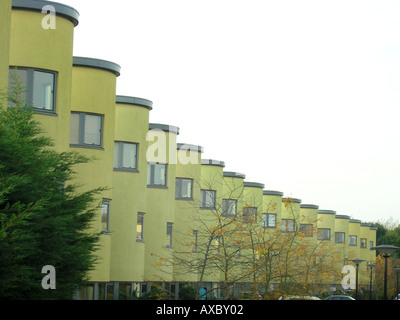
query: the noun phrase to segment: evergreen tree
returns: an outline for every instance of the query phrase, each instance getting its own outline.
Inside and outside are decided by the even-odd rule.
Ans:
[[[18,79],[14,79],[9,101],[9,108],[0,106],[0,299],[71,299],[74,291],[84,284],[88,270],[92,270],[95,260],[95,252],[99,234],[90,232],[90,225],[99,207],[95,199],[103,188],[77,193],[77,185],[73,183],[74,173],[74,166],[89,162],[89,159],[74,152],[57,152],[52,148],[53,144],[50,138],[44,136],[39,123],[35,121],[31,108],[25,106],[21,98],[22,89]],[[44,290],[41,284],[44,276],[41,272],[44,265],[53,265],[56,271],[56,290]]]

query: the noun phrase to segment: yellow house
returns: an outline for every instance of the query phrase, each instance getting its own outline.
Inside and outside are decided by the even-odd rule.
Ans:
[[[10,76],[14,73],[15,67],[27,91],[25,99],[26,103],[33,106],[36,114],[36,119],[40,121],[46,134],[55,140],[55,150],[60,151],[67,151],[69,144],[69,129],[71,106],[72,64],[73,41],[74,27],[78,24],[79,14],[75,9],[64,5],[49,2],[13,0],[12,7],[9,43],[9,58]],[[43,25],[47,15],[42,13],[42,9],[45,4],[51,4],[56,11],[56,29],[46,29]],[[1,33],[8,30],[1,28]],[[1,23],[7,22],[5,21],[2,16]],[[5,6],[3,0],[1,6]]]
[[[342,266],[346,265],[348,264],[349,250],[349,242],[348,244],[349,238],[348,239],[349,233],[349,226],[350,216],[344,215],[335,215],[335,243],[341,252],[342,260],[341,262]]]
[[[112,210],[113,214],[111,227],[113,235],[111,250],[111,279],[118,283],[119,291],[128,296],[134,290],[140,291],[140,283],[144,281],[145,265],[145,252],[147,236],[150,240],[151,235],[144,226],[147,221],[147,200],[146,196],[147,186],[147,162],[146,158],[147,142],[146,137],[148,132],[149,112],[154,104],[149,100],[135,97],[117,95],[115,109],[115,124],[113,170],[113,189]]]
[[[92,225],[94,231],[101,233],[97,265],[90,273],[88,286],[80,291],[79,299],[118,299],[120,294],[143,294],[155,287],[166,289],[172,298],[177,297],[181,285],[200,281],[207,290],[218,288],[227,279],[224,273],[211,268],[201,273],[201,268],[189,274],[179,264],[180,255],[188,253],[194,258],[206,241],[201,230],[211,231],[219,217],[236,223],[250,220],[271,234],[278,231],[293,234],[299,230],[311,244],[328,243],[341,254],[336,270],[353,258],[361,258],[368,262],[375,262],[375,251],[368,250],[376,244],[376,228],[330,210],[320,210],[316,205],[302,204],[300,199],[283,197],[283,192],[264,189],[263,183],[245,181],[245,174],[225,170],[225,162],[200,158],[204,148],[194,145],[177,143],[178,127],[157,123],[149,123],[149,113],[153,106],[152,101],[134,96],[117,95],[116,81],[122,67],[113,62],[89,57],[73,57],[73,35],[79,20],[79,11],[68,6],[50,1],[1,0],[0,8],[0,89],[12,89],[12,79],[16,72],[27,91],[25,97],[26,103],[33,106],[34,116],[42,125],[46,135],[53,139],[57,151],[76,151],[96,160],[77,167],[78,177],[76,182],[82,184],[82,190],[103,187],[107,188],[98,199],[99,209]],[[212,235],[212,257],[218,257],[221,244],[217,235]],[[362,282],[366,281],[366,266],[360,270]],[[242,288],[251,284],[252,279],[248,278],[240,284]],[[325,285],[333,283],[331,278],[326,278]],[[228,244],[231,251],[236,249],[234,244]],[[216,290],[216,297],[221,297],[220,291]],[[232,292],[239,293],[239,288],[234,288]],[[235,258],[240,259],[242,251]]]
[[[179,128],[174,126],[164,124],[150,123],[146,139],[148,143],[148,147],[146,152],[147,166],[147,210],[145,218],[146,220],[145,224],[146,234],[154,236],[146,236],[145,265],[144,281],[147,283],[142,287],[141,292],[148,292],[151,287],[151,282],[159,282],[167,285],[167,289],[171,291],[175,291],[175,287],[170,284],[174,281],[173,266],[173,249],[176,244],[175,233],[175,194],[177,151],[177,145],[176,140],[179,133]]]

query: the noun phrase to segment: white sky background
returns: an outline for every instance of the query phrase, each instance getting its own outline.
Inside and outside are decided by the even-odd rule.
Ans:
[[[180,127],[178,142],[201,145],[204,149],[203,158],[225,161],[225,170],[246,173],[246,181],[264,183],[267,190],[283,191],[284,195],[302,199],[302,203],[315,204],[321,209],[332,210],[365,221],[375,221],[400,216],[400,2],[380,0],[290,1],[246,0],[112,0],[57,0],[80,11],[80,24],[75,28],[74,55],[110,60],[121,65],[121,75],[117,81],[117,94],[146,98],[154,102],[149,121]]]

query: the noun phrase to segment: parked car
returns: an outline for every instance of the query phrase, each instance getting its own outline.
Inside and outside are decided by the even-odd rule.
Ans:
[[[347,295],[332,295],[328,297],[324,300],[356,300],[352,297]]]
[[[315,296],[311,296],[307,295],[303,296],[295,295],[292,295],[288,296],[282,296],[277,300],[321,300],[321,299]]]

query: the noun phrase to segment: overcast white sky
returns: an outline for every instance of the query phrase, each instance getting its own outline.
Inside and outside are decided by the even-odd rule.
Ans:
[[[179,142],[204,146],[204,157],[226,162],[225,170],[245,173],[247,181],[265,183],[265,189],[283,191],[284,195],[302,199],[302,203],[319,205],[320,209],[332,210],[365,221],[375,221],[400,216],[400,2],[381,0],[313,0],[272,1],[264,0],[83,0],[57,0],[80,11],[80,23],[75,29],[74,55],[110,60],[121,65],[121,75],[117,81],[117,94],[146,98],[154,102],[149,121],[180,126]]]

